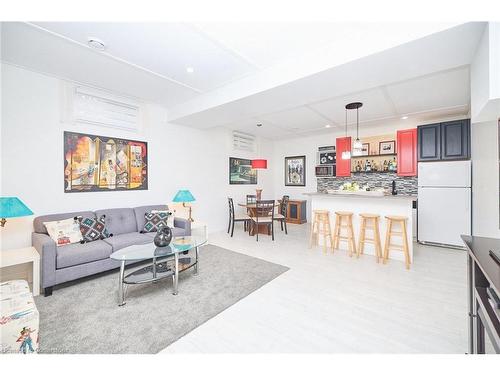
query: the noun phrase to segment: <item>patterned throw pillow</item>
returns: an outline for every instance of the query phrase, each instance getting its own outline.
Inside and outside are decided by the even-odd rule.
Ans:
[[[153,210],[150,212],[154,214],[159,213],[164,213],[168,214],[167,222],[167,226],[168,226],[171,228],[175,227],[174,226],[174,213],[177,211],[173,210]]]
[[[159,230],[163,226],[168,226],[168,220],[172,213],[167,211],[156,211],[151,213],[147,212],[145,214],[145,221],[143,233],[146,232],[155,232]]]
[[[99,218],[87,217],[83,218],[81,216],[77,218],[80,224],[80,230],[83,237],[82,243],[95,241],[95,240],[107,238],[113,236],[107,229],[105,223],[105,215],[101,215]]]
[[[75,243],[82,241],[82,235],[80,231],[80,226],[79,221],[75,218],[72,218],[64,220],[49,222],[44,222],[44,224],[50,237],[55,241],[57,246],[60,246]]]

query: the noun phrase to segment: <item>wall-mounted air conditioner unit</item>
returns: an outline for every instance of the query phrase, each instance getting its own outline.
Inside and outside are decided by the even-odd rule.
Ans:
[[[140,104],[138,100],[117,95],[101,90],[80,85],[71,84],[67,84],[65,88],[66,108],[66,115],[64,120],[78,124],[78,123],[117,128],[135,132],[139,130],[140,124]]]
[[[253,152],[255,148],[255,136],[245,133],[237,131],[233,131],[232,135],[233,139],[233,149],[236,150],[248,151]]]

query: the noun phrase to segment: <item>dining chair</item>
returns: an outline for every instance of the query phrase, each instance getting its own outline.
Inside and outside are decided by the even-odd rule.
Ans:
[[[274,241],[274,214],[275,200],[256,200],[256,208],[254,212],[256,216],[251,216],[250,219],[253,222],[255,222],[256,240],[257,242],[259,238],[259,224],[266,224],[271,227],[272,240]]]
[[[228,197],[229,211],[229,221],[227,233],[231,232],[231,237],[233,237],[234,229],[235,222],[243,222],[244,224],[244,228],[245,232],[247,230],[248,222],[251,219],[246,215],[235,215],[234,204],[232,197]]]
[[[289,197],[288,195],[283,195],[279,208],[279,213],[275,215],[274,220],[280,222],[281,229],[283,232],[283,227],[285,231],[285,234],[287,234],[287,225],[286,220],[288,207]]]

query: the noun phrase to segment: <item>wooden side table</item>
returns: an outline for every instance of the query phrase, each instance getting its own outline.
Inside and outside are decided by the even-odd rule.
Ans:
[[[306,206],[307,200],[296,200],[290,199],[288,203],[287,212],[287,217],[286,219],[287,223],[298,224],[302,224],[307,222]]]
[[[33,296],[39,295],[40,291],[40,255],[34,247],[28,247],[24,248],[4,250],[0,251],[0,268],[32,262],[33,278],[33,283],[32,290]]]

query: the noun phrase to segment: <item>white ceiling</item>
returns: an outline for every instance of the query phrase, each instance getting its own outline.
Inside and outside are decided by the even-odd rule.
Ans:
[[[423,123],[435,119],[468,115],[470,103],[469,66],[463,67],[391,85],[383,86],[349,95],[329,99],[321,102],[311,103],[282,111],[239,119],[224,125],[229,128],[261,135],[273,139],[277,139],[324,131],[329,124],[329,132],[336,128],[343,129],[345,124],[345,104],[356,101],[364,103],[359,111],[360,121],[360,129],[398,122],[404,116],[409,117],[412,124],[419,121]],[[356,111],[348,111],[348,125],[352,126],[356,120]],[[257,123],[262,123],[263,127],[255,128]]]
[[[92,22],[40,22],[35,25],[65,37],[86,46],[88,37],[96,37],[104,42],[107,47],[105,52],[114,57],[138,66],[162,76],[187,85],[201,92],[205,92],[242,77],[255,71],[255,67],[251,65],[232,51],[222,47],[192,26],[182,23],[114,23]],[[188,73],[186,67],[193,67],[194,73]]]
[[[405,114],[432,117],[433,113],[466,114],[470,101],[468,68],[484,24],[479,23],[454,26],[446,24],[417,23],[140,23],[47,22],[39,23],[4,23],[2,27],[2,61],[58,77],[98,87],[161,104],[169,108],[170,119],[176,123],[203,128],[219,126],[255,133],[255,123],[264,123],[258,134],[271,138],[294,136],[324,129],[325,125],[342,126],[345,120],[344,105],[351,101],[362,101],[364,105],[360,113],[362,123],[373,124]],[[107,47],[106,52],[99,52],[86,45],[87,37],[95,37],[104,41]],[[194,73],[187,73],[186,67],[193,67]]]

